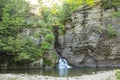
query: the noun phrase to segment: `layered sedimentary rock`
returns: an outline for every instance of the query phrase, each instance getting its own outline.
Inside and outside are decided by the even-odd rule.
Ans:
[[[83,67],[119,67],[120,65],[120,17],[118,16],[114,16],[113,18],[114,9],[103,10],[98,6],[95,5],[94,7],[86,6],[82,6],[77,10],[73,13],[71,15],[66,23],[66,32],[64,38],[64,48],[62,54],[68,61],[70,65],[71,64],[72,64],[76,66]],[[120,10],[119,8],[118,10]]]

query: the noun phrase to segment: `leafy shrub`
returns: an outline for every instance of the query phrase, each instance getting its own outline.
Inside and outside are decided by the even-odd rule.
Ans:
[[[41,49],[45,51],[50,49],[50,43],[43,41],[41,44]]]
[[[7,56],[11,56],[13,62],[17,62],[19,61],[26,60],[30,61],[36,58],[41,57],[41,55],[40,51],[36,45],[31,40],[26,38],[24,39],[18,35],[22,32],[22,30],[25,26],[26,28],[26,18],[30,8],[28,3],[22,0],[8,0],[6,4],[2,9],[3,13],[2,11],[2,21],[0,23],[0,48],[1,46],[0,51],[3,54],[10,54]]]
[[[117,80],[120,80],[120,70],[115,70],[116,76],[117,76]]]
[[[120,0],[101,0],[103,10],[104,9],[109,9],[113,7],[115,9],[116,9],[120,6],[120,2],[119,4]]]
[[[116,37],[117,35],[117,33],[115,29],[114,30],[112,26],[108,26],[108,28],[107,29],[109,38]]]
[[[54,41],[54,37],[53,34],[46,34],[45,37],[45,41],[48,41],[46,42],[52,43]]]
[[[120,17],[120,11],[116,12],[111,13],[111,17],[116,18],[116,17]]]

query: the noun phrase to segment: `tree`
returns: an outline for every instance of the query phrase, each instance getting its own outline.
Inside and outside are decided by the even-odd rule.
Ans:
[[[9,0],[0,0],[0,21],[2,21],[2,16],[3,10],[2,9],[6,4],[8,1]]]
[[[28,38],[24,38],[21,36],[20,36],[24,28],[25,28],[29,25],[26,25],[26,21],[28,13],[29,13],[29,8],[30,10],[29,4],[23,0],[8,0],[8,1],[4,7],[2,7],[2,21],[0,23],[0,51],[1,55],[5,55],[9,57],[10,56],[13,62],[26,61],[30,61],[35,59],[36,58],[41,56],[41,53],[39,49],[38,48],[40,47],[36,46],[36,45],[33,41]]]

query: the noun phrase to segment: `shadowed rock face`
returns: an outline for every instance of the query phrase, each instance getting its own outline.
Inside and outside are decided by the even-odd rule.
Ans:
[[[72,14],[69,19],[71,19],[71,23],[70,21],[66,22],[66,32],[64,38],[65,38],[64,43],[65,43],[64,47],[65,47],[62,53],[63,56],[67,59],[69,63],[75,65],[75,66],[84,67],[82,66],[91,67],[119,67],[120,65],[120,17],[116,17],[112,18],[111,15],[112,11],[113,12],[115,11],[111,9],[104,11],[103,10],[101,14],[101,10],[99,6],[94,7],[84,6],[82,7],[81,7]],[[110,38],[109,36],[110,34],[108,30],[108,26],[110,25],[112,26],[112,30],[113,28],[117,34],[117,36],[115,37]]]

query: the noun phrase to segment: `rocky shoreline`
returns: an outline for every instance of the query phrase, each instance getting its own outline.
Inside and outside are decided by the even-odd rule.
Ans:
[[[114,71],[106,71],[104,72],[98,72],[97,74],[85,75],[81,76],[69,77],[56,77],[48,76],[36,75],[22,74],[0,74],[0,80],[117,80],[116,76]]]

